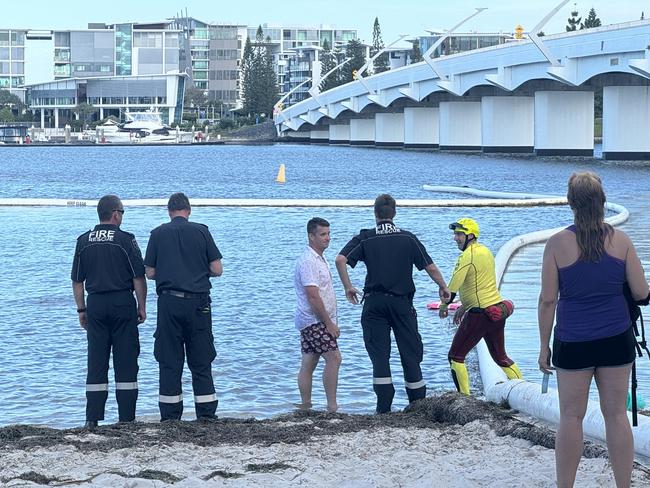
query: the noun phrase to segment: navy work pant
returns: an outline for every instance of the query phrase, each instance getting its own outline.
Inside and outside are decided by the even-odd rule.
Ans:
[[[212,362],[216,356],[212,327],[210,299],[208,294],[199,298],[184,298],[171,295],[161,294],[158,298],[157,328],[155,334],[154,355],[159,364],[159,406],[162,420],[180,419],[183,411],[182,387],[181,382],[185,358],[187,354],[187,363],[192,375],[196,416],[208,418],[216,416],[217,402],[212,374]]]
[[[420,365],[423,358],[423,344],[418,330],[417,315],[409,297],[402,297],[379,293],[373,293],[366,296],[361,318],[365,346],[373,366],[373,386],[377,399],[377,413],[385,413],[390,411],[395,390],[393,386],[389,361],[391,350],[391,328],[394,333],[403,369],[407,394],[410,402],[424,398],[426,394],[426,385],[423,380]]]
[[[108,394],[108,379],[109,360],[112,349],[116,396],[120,421],[134,421],[138,389],[137,379],[138,369],[138,358],[140,349],[136,301],[131,290],[125,290],[117,292],[90,294],[87,298],[87,310],[88,324],[87,328],[88,350],[88,358],[86,388],[86,420],[96,421],[104,419],[105,407]]]

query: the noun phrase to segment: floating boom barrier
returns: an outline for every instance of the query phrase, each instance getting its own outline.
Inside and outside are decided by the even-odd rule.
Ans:
[[[375,199],[230,199],[192,198],[190,204],[194,207],[344,207],[373,207]],[[505,206],[520,207],[549,206],[566,205],[566,199],[550,197],[535,199],[457,199],[453,200],[445,199],[402,199],[397,201],[398,207],[424,208],[433,207],[501,207]],[[99,200],[70,199],[26,198],[0,198],[0,206],[44,206],[67,207],[96,207]],[[167,206],[168,199],[123,199],[122,202],[125,207],[136,207]]]
[[[540,384],[524,380],[509,380],[501,369],[492,359],[483,339],[477,346],[480,372],[486,399],[496,403],[505,401],[513,408],[540,420],[557,425],[560,419],[559,400],[557,390],[550,388],[544,395]],[[546,241],[549,237],[565,228],[561,227],[533,232],[512,238],[501,247],[495,257],[497,283],[500,285],[510,259],[518,249],[527,245]],[[543,195],[486,191],[463,187],[438,186],[424,185],[425,190],[441,193],[454,193],[503,200],[511,196],[519,200],[524,199],[534,200],[554,198]],[[584,434],[592,438],[605,441],[605,426],[598,402],[589,399],[583,425]],[[642,415],[638,417],[638,424],[633,430],[635,454],[650,457],[650,418]],[[629,217],[629,212],[624,206],[613,203],[606,203],[606,209],[617,213],[606,218],[606,222],[614,226],[624,223]],[[628,411],[628,417],[631,422],[631,413]]]

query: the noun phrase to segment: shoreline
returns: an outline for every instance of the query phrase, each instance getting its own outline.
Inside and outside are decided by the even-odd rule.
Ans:
[[[65,429],[16,425],[0,428],[0,483],[9,486],[42,486],[50,483],[80,486],[231,486],[249,486],[254,483],[264,486],[419,486],[436,484],[440,486],[554,486],[554,432],[547,427],[519,418],[516,412],[494,404],[450,392],[415,403],[404,411],[383,415],[360,415],[318,412],[296,412],[265,420],[224,418],[214,421],[183,421],[102,425],[91,432],[81,428]],[[604,447],[587,441],[576,486],[612,485],[613,481]],[[650,483],[650,471],[640,464],[635,464],[633,487]]]

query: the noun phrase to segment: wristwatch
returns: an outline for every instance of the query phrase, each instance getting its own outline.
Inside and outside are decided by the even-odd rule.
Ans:
[[[87,309],[85,308],[78,308],[77,311],[77,313],[81,313],[86,312]]]

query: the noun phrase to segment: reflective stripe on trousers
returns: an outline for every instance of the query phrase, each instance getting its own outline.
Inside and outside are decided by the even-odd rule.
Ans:
[[[385,385],[392,384],[392,377],[374,377],[373,380],[373,384],[378,385]]]
[[[407,389],[412,389],[412,390],[421,388],[425,386],[426,386],[426,382],[423,380],[421,380],[417,382],[405,382],[405,385]]]
[[[174,395],[170,396],[166,395],[159,395],[159,402],[162,403],[175,404],[183,401],[183,395],[181,394],[179,395]]]
[[[195,403],[205,403],[218,401],[217,400],[216,394],[212,393],[214,394],[200,395],[195,395],[194,398]]]

